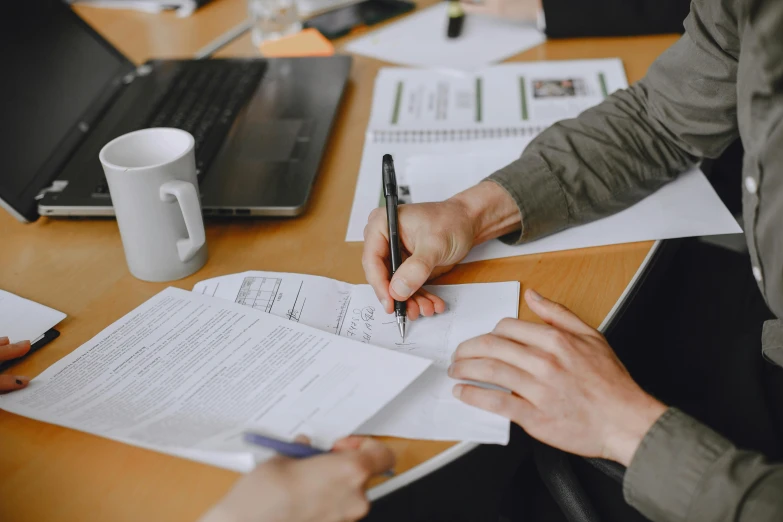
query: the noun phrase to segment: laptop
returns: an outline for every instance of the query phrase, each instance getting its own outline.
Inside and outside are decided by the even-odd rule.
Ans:
[[[0,112],[5,130],[0,141],[0,205],[21,221],[32,222],[40,215],[60,217],[88,217],[113,216],[111,199],[98,155],[103,146],[117,136],[145,127],[175,127],[189,131],[196,140],[196,157],[203,211],[206,216],[296,216],[304,211],[349,74],[351,59],[345,56],[279,59],[152,60],[137,67],[78,17],[69,7],[57,0],[37,0],[33,2],[16,2],[0,20],[0,47],[7,50],[0,87]]]

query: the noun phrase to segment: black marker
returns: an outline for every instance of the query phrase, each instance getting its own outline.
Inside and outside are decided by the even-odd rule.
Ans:
[[[402,263],[399,241],[398,224],[398,194],[395,171],[392,156],[387,154],[383,156],[382,165],[382,172],[383,184],[389,230],[389,236],[392,272],[392,277]],[[403,301],[394,301],[395,316],[403,342],[405,341],[406,323],[406,303]]]

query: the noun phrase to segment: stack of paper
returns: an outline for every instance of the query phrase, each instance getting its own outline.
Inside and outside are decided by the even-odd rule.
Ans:
[[[0,408],[16,414],[167,453],[241,471],[251,470],[256,459],[272,456],[268,451],[255,456],[242,442],[242,433],[250,428],[289,440],[300,434],[310,436],[316,446],[329,447],[337,438],[350,434],[396,396],[432,364],[428,360],[339,337],[251,308],[170,287],[134,310],[35,378],[28,388],[0,397]]]
[[[499,416],[465,405],[452,396],[452,387],[457,382],[446,375],[452,354],[462,341],[491,331],[503,317],[517,317],[520,287],[518,282],[437,286],[426,287],[448,303],[445,313],[411,322],[405,342],[401,341],[394,316],[384,313],[370,285],[354,285],[317,276],[284,273],[246,272],[203,281],[195,286],[194,292],[225,299],[361,342],[425,358],[434,363],[425,373],[358,431],[365,434],[394,436],[418,439],[453,440],[506,444],[509,436],[509,421]]]
[[[309,436],[316,446],[327,448],[339,437],[359,433],[419,438],[507,443],[510,421],[461,403],[450,395],[454,383],[445,372],[459,342],[491,330],[502,317],[517,315],[519,283],[506,283],[432,287],[447,303],[447,313],[415,321],[404,344],[400,339],[394,318],[382,311],[369,285],[354,285],[315,276],[260,272],[248,272],[200,282],[192,293],[170,287],[137,308],[41,374],[26,389],[0,397],[0,409],[118,441],[238,471],[246,471],[273,453],[247,447],[241,440],[246,429],[289,440],[300,434]]]

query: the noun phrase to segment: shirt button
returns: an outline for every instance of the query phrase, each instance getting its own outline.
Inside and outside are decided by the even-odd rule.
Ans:
[[[753,177],[749,176],[747,177],[746,177],[744,181],[745,187],[748,193],[752,194],[756,194],[757,190],[757,183],[756,181]]]
[[[760,268],[757,266],[753,266],[752,269],[752,273],[757,282],[761,283],[762,278],[762,274]]]

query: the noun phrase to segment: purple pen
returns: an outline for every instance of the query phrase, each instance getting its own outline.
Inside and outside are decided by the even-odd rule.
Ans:
[[[323,454],[328,452],[313,447],[309,445],[292,442],[287,442],[265,436],[251,432],[244,432],[244,441],[250,444],[270,449],[283,456],[298,459],[306,458]]]
[[[329,452],[315,448],[309,445],[293,442],[288,442],[251,432],[245,432],[242,437],[246,443],[270,449],[283,456],[296,459],[301,459],[324,454]],[[390,478],[395,476],[394,470],[388,470],[381,475]]]

